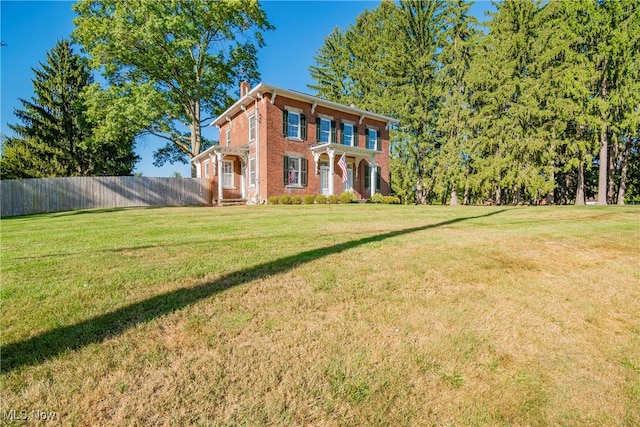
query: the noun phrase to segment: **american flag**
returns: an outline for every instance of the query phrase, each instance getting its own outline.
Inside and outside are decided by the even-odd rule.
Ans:
[[[343,153],[337,165],[341,168],[342,172],[342,179],[343,183],[347,181],[348,179],[347,169],[347,165],[345,155],[345,153]]]

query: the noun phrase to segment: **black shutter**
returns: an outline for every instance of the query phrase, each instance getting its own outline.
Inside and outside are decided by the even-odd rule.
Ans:
[[[353,128],[353,130],[354,146],[357,147],[358,147],[358,129],[355,125]]]
[[[282,132],[284,137],[287,137],[288,135],[288,112],[287,110],[283,110],[283,128]]]
[[[381,185],[381,168],[382,167],[378,166],[376,168],[376,191],[378,192],[382,192],[380,191]]]
[[[336,123],[335,121],[331,121],[331,132],[330,143],[335,143],[337,142],[336,135]]]
[[[307,163],[308,163],[306,158],[301,158],[301,185],[303,186],[307,186]]]
[[[283,185],[286,186],[288,185],[288,168],[289,158],[288,156],[284,156],[283,161]]]
[[[340,127],[340,143],[344,145],[345,144],[344,131],[344,123],[341,122]]]
[[[320,117],[316,117],[315,121],[316,127],[316,142],[319,142],[320,140],[320,135],[321,121]]]
[[[376,146],[377,151],[382,151],[381,142],[381,136],[380,131],[377,131],[376,134],[377,135]]]
[[[369,189],[371,187],[370,182],[371,184],[370,177],[370,167],[368,163],[365,163],[364,166],[364,185],[365,189]]]
[[[301,139],[306,140],[307,138],[307,128],[306,117],[304,114],[300,114],[300,124],[301,130],[300,128],[301,135]]]

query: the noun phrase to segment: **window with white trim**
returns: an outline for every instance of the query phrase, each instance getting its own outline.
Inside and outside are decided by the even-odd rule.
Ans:
[[[227,128],[226,133],[226,145],[229,146],[231,145],[231,129],[229,128]]]
[[[318,142],[328,143],[331,142],[331,121],[320,117],[319,121],[320,125],[319,136]]]
[[[255,186],[256,182],[256,164],[255,157],[250,157],[249,160],[249,186]]]
[[[223,186],[229,188],[234,187],[234,162],[231,160],[224,160],[223,163],[223,174],[222,172]]]
[[[343,191],[353,191],[353,185],[354,167],[352,163],[348,163],[347,166],[347,181],[344,182],[343,187]]]
[[[354,146],[354,128],[353,124],[345,123],[343,123],[343,144],[349,146]]]
[[[301,137],[300,132],[300,114],[296,112],[288,112],[288,130],[287,137],[299,138]]]
[[[249,118],[249,141],[255,141],[256,139],[256,117],[254,112]]]
[[[209,178],[210,177],[209,166],[209,161],[207,160],[206,159],[203,163],[204,176],[205,178]]]
[[[378,130],[369,128],[368,130],[367,128],[367,149],[374,150],[378,149]]]
[[[285,186],[300,187],[307,185],[307,165],[308,163],[306,158],[302,157],[284,156],[283,167],[283,183]]]

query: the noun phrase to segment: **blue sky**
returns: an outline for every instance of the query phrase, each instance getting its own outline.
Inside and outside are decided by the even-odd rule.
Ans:
[[[313,58],[323,43],[323,39],[336,27],[344,29],[355,22],[355,18],[365,10],[376,8],[378,1],[300,1],[261,1],[269,21],[277,28],[265,35],[266,46],[259,51],[259,66],[263,81],[270,84],[309,93],[308,84],[312,83],[308,69],[314,62]],[[74,14],[71,9],[73,1],[13,1],[1,0],[0,5],[0,39],[7,45],[0,48],[0,89],[1,95],[0,118],[2,135],[12,135],[6,124],[19,123],[12,111],[21,107],[19,98],[30,100],[33,94],[32,85],[33,74],[31,70],[46,60],[46,52],[54,47],[57,40],[68,38],[72,31]],[[141,158],[134,170],[146,176],[170,176],[175,171],[186,177],[190,176],[189,165],[167,164],[161,168],[154,167],[152,153],[165,143],[151,137],[144,137],[137,140],[136,151]],[[484,11],[492,8],[490,1],[477,1],[472,8],[472,12],[480,21],[484,20]],[[208,137],[217,139],[217,134],[213,128],[204,133]]]

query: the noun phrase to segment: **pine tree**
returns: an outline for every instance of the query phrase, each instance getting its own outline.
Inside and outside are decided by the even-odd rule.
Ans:
[[[68,41],[59,41],[51,51],[47,52],[47,61],[37,69],[33,69],[34,75],[33,83],[34,96],[31,101],[20,100],[24,108],[15,112],[22,124],[8,126],[17,136],[3,141],[2,169],[4,178],[15,178],[94,175],[121,175],[130,174],[137,158],[133,153],[133,140],[123,135],[116,141],[97,140],[93,134],[93,125],[87,121],[83,91],[92,81],[86,62],[79,56],[74,54]]]
[[[439,57],[440,67],[437,73],[437,81],[442,93],[440,110],[438,114],[437,123],[442,142],[439,166],[437,174],[442,191],[450,193],[449,202],[452,206],[458,204],[458,194],[464,190],[464,203],[469,203],[469,193],[468,176],[470,172],[472,153],[469,119],[471,113],[469,95],[466,79],[473,53],[474,46],[479,35],[476,19],[469,15],[470,3],[463,0],[447,3],[444,14],[446,21],[446,28],[443,34],[443,48]]]
[[[553,188],[551,169],[552,154],[549,149],[548,140],[542,131],[545,118],[540,106],[543,101],[539,92],[539,76],[536,70],[536,43],[538,35],[540,4],[535,1],[507,0],[497,5],[497,10],[489,22],[489,32],[483,41],[483,49],[476,55],[472,71],[473,99],[475,111],[474,125],[477,133],[476,138],[480,150],[479,157],[475,163],[475,177],[479,190],[491,191],[497,204],[508,202],[520,203],[522,192],[531,200],[537,202]]]

